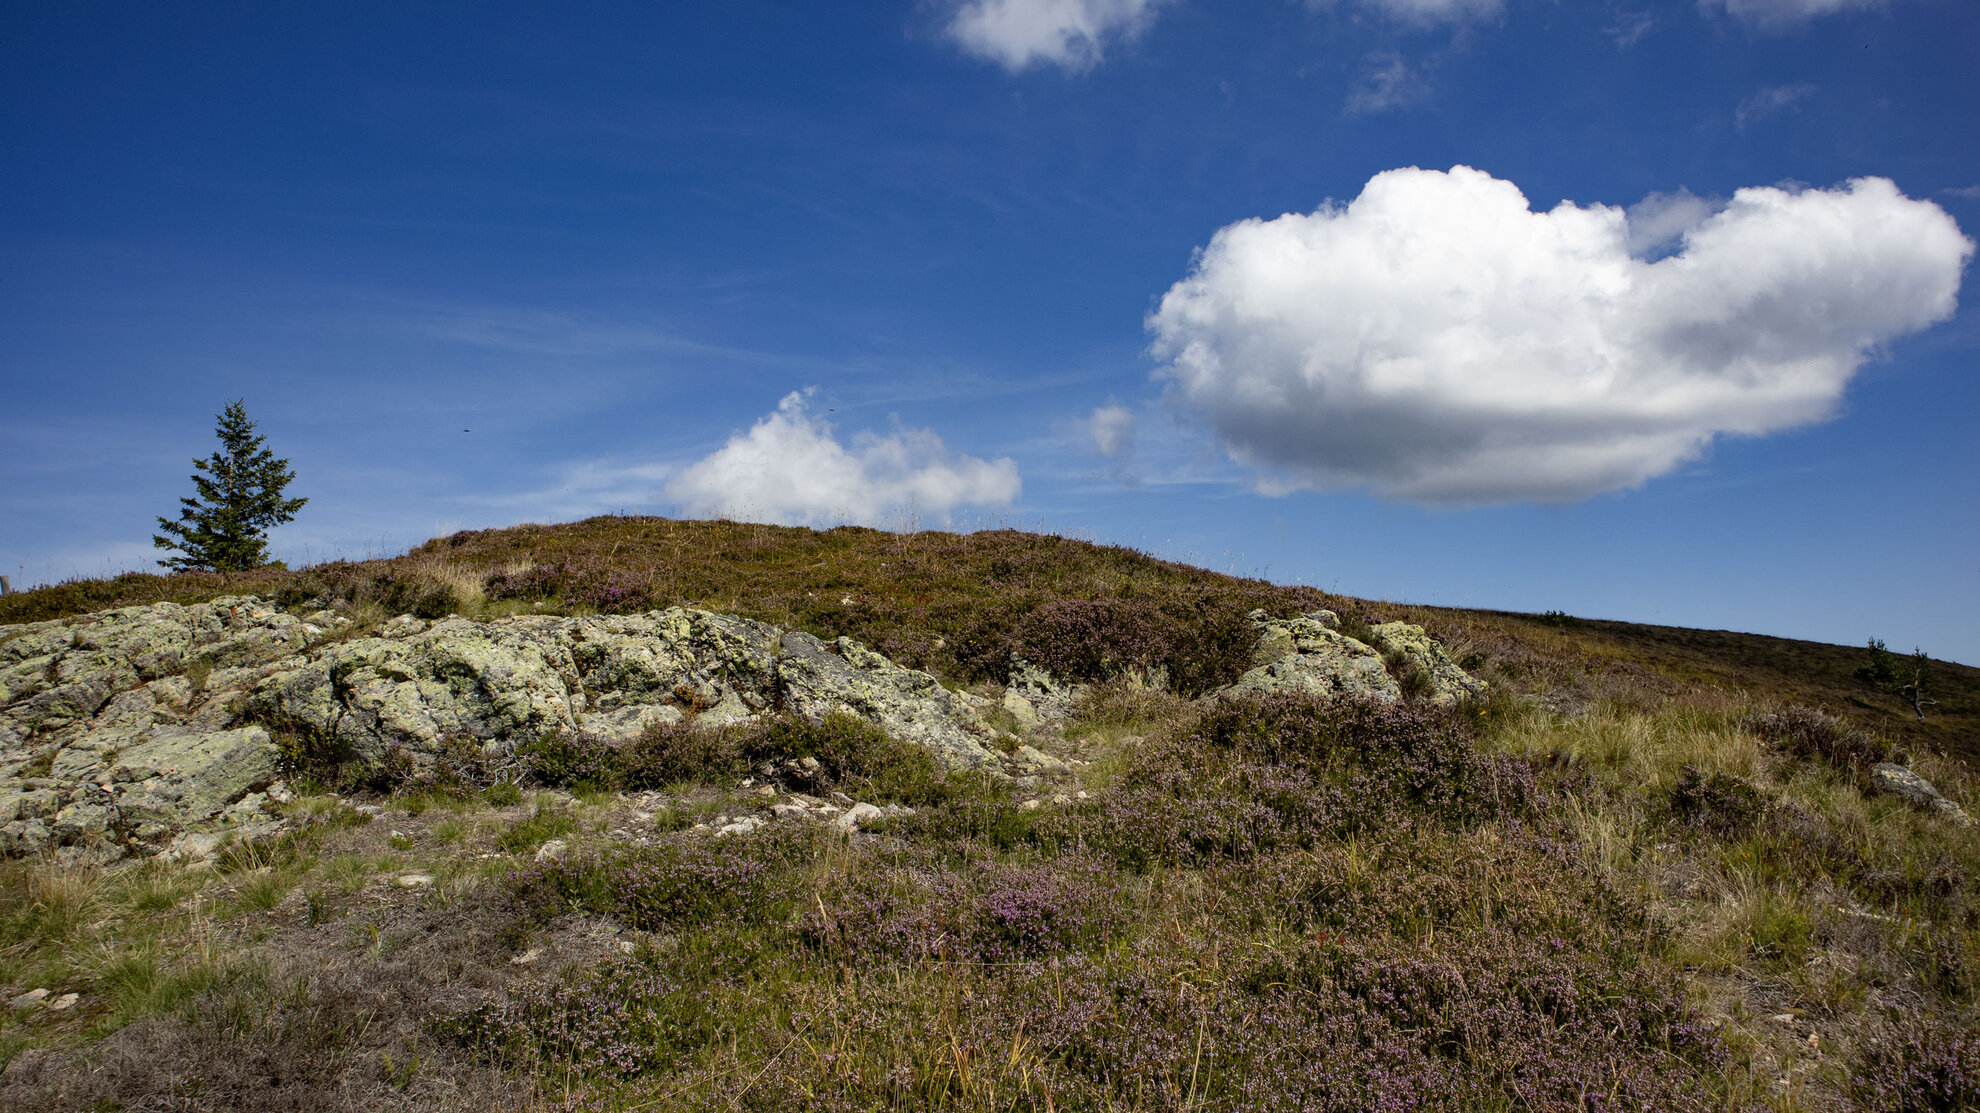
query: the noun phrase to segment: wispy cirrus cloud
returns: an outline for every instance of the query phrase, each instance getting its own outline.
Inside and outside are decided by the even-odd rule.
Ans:
[[[1816,92],[1818,87],[1810,82],[1797,82],[1764,88],[1743,99],[1735,110],[1734,119],[1736,129],[1743,132],[1753,123],[1793,110],[1796,105]]]
[[[1889,6],[1891,0],[1699,0],[1700,8],[1708,12],[1718,10],[1747,25],[1769,31],[1782,31],[1796,27],[1820,17],[1850,11],[1876,10]]]

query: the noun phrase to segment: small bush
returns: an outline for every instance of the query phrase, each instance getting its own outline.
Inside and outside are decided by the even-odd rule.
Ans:
[[[620,783],[622,775],[618,756],[608,744],[590,737],[554,730],[520,745],[515,753],[532,779],[544,785],[582,789],[603,789],[616,787]]]
[[[1790,706],[1778,711],[1750,715],[1742,722],[1745,729],[1771,743],[1784,752],[1803,759],[1819,758],[1846,770],[1861,771],[1873,764],[1892,760],[1893,752],[1890,744],[1842,720],[1808,707]]]
[[[685,722],[651,724],[618,754],[623,786],[632,789],[654,789],[679,781],[711,782],[732,780],[743,775],[747,765],[738,730],[707,727]]]
[[[1697,769],[1685,766],[1670,794],[1669,804],[1673,817],[1684,826],[1729,838],[1747,834],[1769,809],[1768,799],[1751,785],[1737,777],[1722,772],[1705,777]]]
[[[1198,694],[1229,684],[1250,667],[1257,636],[1246,611],[1235,604],[1199,600],[1161,605],[1138,599],[1095,600],[1061,599],[1045,602],[1016,623],[1009,636],[1008,655],[1041,667],[1059,678],[1080,682],[1102,682],[1132,674],[1154,680],[1181,693]],[[983,649],[973,642],[962,651],[980,657]]]
[[[725,919],[762,920],[785,895],[771,886],[771,878],[804,854],[802,847],[767,836],[748,840],[730,840],[710,846],[670,845],[616,850],[603,855],[532,864],[511,875],[510,883],[528,917],[540,923],[564,912],[585,911],[617,917],[637,928],[653,930],[684,924],[704,926]]]
[[[500,1001],[485,1002],[467,1011],[439,1017],[431,1023],[437,1034],[505,1065],[539,1069],[554,1077],[573,1075],[607,1080],[626,1079],[677,1066],[696,1049],[710,1042],[723,1026],[706,995],[679,978],[678,973],[645,961],[616,962],[578,975],[572,983],[541,982],[524,985]]]

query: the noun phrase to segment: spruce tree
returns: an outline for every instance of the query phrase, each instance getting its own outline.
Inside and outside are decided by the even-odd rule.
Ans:
[[[268,564],[266,534],[270,527],[292,520],[307,498],[284,499],[281,494],[294,477],[286,459],[275,459],[245,413],[243,401],[232,401],[217,418],[216,434],[223,448],[205,460],[194,459],[196,497],[181,498],[183,508],[178,521],[157,518],[163,533],[152,538],[157,548],[180,551],[181,555],[157,562],[174,570],[240,571]]]

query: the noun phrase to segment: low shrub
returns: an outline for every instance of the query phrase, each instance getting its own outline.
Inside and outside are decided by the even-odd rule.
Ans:
[[[1042,825],[1037,837],[1087,843],[1131,868],[1245,859],[1279,848],[1311,846],[1318,839],[1353,836],[1397,826],[1457,826],[1530,811],[1538,805],[1540,792],[1532,767],[1514,758],[1481,753],[1466,714],[1426,707],[1327,701],[1299,694],[1223,700],[1204,711],[1187,738],[1153,742],[1138,751],[1126,773],[1104,796]]]
[[[769,907],[789,901],[785,889],[772,886],[770,879],[811,855],[806,833],[727,840],[712,844],[665,844],[651,847],[619,848],[608,853],[530,864],[511,875],[510,884],[527,919],[540,923],[565,912],[588,912],[616,917],[635,927],[651,930],[682,924],[702,925],[740,917],[754,920],[769,918]]]
[[[518,756],[529,777],[545,785],[591,790],[654,789],[683,780],[707,783],[732,781],[758,769],[765,778],[791,780],[792,786],[821,791],[835,789],[869,800],[921,806],[942,803],[979,790],[971,779],[946,773],[924,748],[892,739],[883,729],[852,714],[834,713],[816,722],[795,715],[767,718],[753,723],[711,727],[687,721],[649,725],[632,741],[617,745],[595,738],[553,732],[519,747]],[[784,763],[811,760],[801,776]]]
[[[960,867],[906,870],[866,868],[842,877],[815,898],[800,930],[807,944],[833,956],[871,961],[933,959],[968,962],[1007,963],[1102,947],[1129,924],[1120,887],[1100,863],[1072,856],[1024,864],[973,862]]]
[[[673,972],[650,962],[626,961],[613,963],[582,973],[569,983],[541,982],[525,984],[498,1001],[488,1001],[463,1012],[440,1016],[429,1022],[436,1034],[505,1065],[541,1071],[551,1076],[625,1079],[678,1065],[696,1049],[710,1043],[724,1026],[705,994]]]
[[[1784,752],[1803,759],[1819,758],[1845,770],[1861,771],[1873,764],[1892,760],[1893,750],[1890,744],[1842,720],[1815,709],[1799,706],[1790,706],[1780,710],[1749,715],[1741,724],[1745,729],[1769,742]]]
[[[1883,1030],[1865,1043],[1849,1087],[1860,1107],[1873,1113],[1963,1113],[1980,1107],[1980,1037],[1971,1030],[1928,1022],[1917,1025]]]
[[[1693,767],[1685,766],[1671,791],[1668,802],[1672,818],[1687,828],[1706,831],[1721,837],[1736,837],[1748,833],[1769,809],[1768,798],[1753,786],[1738,777],[1723,773],[1706,776]]]

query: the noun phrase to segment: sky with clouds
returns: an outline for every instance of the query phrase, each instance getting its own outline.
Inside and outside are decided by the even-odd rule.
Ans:
[[[621,512],[891,528],[1013,526],[1085,536],[1215,568],[1376,598],[1629,619],[1899,647],[1980,665],[1980,320],[1964,287],[1980,222],[1980,6],[1956,0],[912,0],[593,5],[558,10],[496,1],[470,7],[66,4],[10,13],[0,52],[0,355],[0,571],[25,584],[153,566],[153,518],[174,508],[227,400],[242,398],[311,503],[272,540],[290,563],[392,553],[451,530]]]

